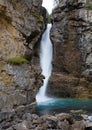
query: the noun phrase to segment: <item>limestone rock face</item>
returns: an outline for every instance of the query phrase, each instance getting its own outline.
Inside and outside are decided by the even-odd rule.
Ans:
[[[68,95],[72,96],[70,90],[73,90],[73,97],[88,97],[92,98],[91,94],[92,92],[92,7],[92,1],[90,0],[88,1],[84,0],[62,0],[57,7],[53,10],[52,17],[52,21],[51,38],[54,48],[53,70],[54,72],[52,76],[50,84],[52,93],[56,91],[60,92],[64,91],[64,93],[68,93]],[[77,84],[73,82],[76,82],[76,77],[78,81]],[[83,83],[84,80],[87,83]]]
[[[33,49],[35,45],[38,41],[41,36],[43,31],[45,27],[43,15],[44,10],[41,5],[42,5],[42,0],[19,0],[21,1],[15,0],[0,0],[0,58],[6,59],[11,57],[29,55],[30,59],[31,59],[33,53]]]
[[[41,75],[41,70],[35,66],[33,67],[27,64],[17,65],[13,65],[2,63],[2,66],[0,68],[0,113],[6,112],[10,112],[20,110],[20,114],[21,112],[21,106],[23,110],[24,109],[28,109],[26,107],[30,108],[30,113],[35,110],[32,104],[34,101],[35,103],[35,98],[37,91],[42,84],[43,81],[41,80],[43,79]]]
[[[17,64],[12,63],[10,64],[5,61],[9,61],[9,59],[14,59],[13,57],[17,58],[19,57],[20,59],[24,57],[29,58],[31,62],[33,54],[35,50],[35,47],[39,40],[44,30],[45,26],[45,11],[43,7],[42,9],[42,0],[0,0],[0,129],[4,130],[1,127],[1,122],[3,123],[13,117],[20,117],[25,113],[27,112],[31,113],[35,111],[35,97],[38,90],[41,85],[42,87],[42,82],[43,77],[42,77],[40,68],[37,66],[33,66],[32,62],[28,63],[23,63]]]
[[[17,65],[13,65],[1,63],[3,64],[2,67],[0,65],[0,130],[5,130],[10,126],[12,126],[12,124],[16,124],[14,122],[22,120],[23,114],[24,116],[27,112],[28,113],[30,114],[35,113],[35,104],[36,106],[35,98],[37,91],[42,84],[42,80],[41,71],[40,69],[34,66],[34,67],[31,66],[27,64]],[[19,130],[23,130],[23,128],[20,128]],[[17,126],[16,130],[18,130],[18,128]]]

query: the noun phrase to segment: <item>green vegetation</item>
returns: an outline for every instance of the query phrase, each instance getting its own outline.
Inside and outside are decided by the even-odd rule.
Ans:
[[[36,13],[31,12],[31,15],[37,18],[39,22],[44,23],[43,17]]]
[[[44,20],[42,16],[41,16],[37,13],[31,12],[31,15],[37,18],[39,22],[44,23]],[[46,11],[47,13],[46,14],[47,22],[50,23],[51,23],[51,17],[48,12],[48,11]]]
[[[88,3],[84,6],[88,9],[91,10],[92,10],[92,4]]]
[[[48,12],[48,10],[46,14],[47,22],[47,23],[51,23],[51,17]]]
[[[13,57],[15,58],[11,58],[7,59],[7,63],[18,65],[26,63],[28,63],[30,62],[26,59],[22,57]]]

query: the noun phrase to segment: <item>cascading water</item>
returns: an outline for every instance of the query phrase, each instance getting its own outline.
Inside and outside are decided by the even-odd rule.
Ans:
[[[52,63],[51,65],[52,59],[52,44],[49,37],[49,33],[51,28],[51,24],[48,24],[47,27],[47,29],[44,34],[42,38],[41,45],[41,50],[40,59],[40,63],[42,70],[42,74],[45,76],[44,85],[41,89],[42,93],[43,97],[44,96],[46,91],[46,87],[48,83],[49,78],[51,74],[52,68]]]
[[[48,83],[49,78],[51,74],[52,68],[52,62],[51,64],[52,60],[52,45],[49,34],[50,34],[51,24],[49,24],[48,23],[47,28],[42,37],[41,41],[41,45],[40,50],[41,50],[40,55],[40,65],[42,69],[42,75],[46,76],[45,77],[43,86],[41,87],[36,97],[37,102],[41,102],[45,101],[49,99],[46,95],[46,90]]]
[[[81,101],[83,100],[71,99],[64,99],[60,98],[62,99],[56,98],[50,98],[46,96],[46,91],[48,83],[49,78],[51,74],[52,68],[52,63],[51,65],[52,59],[52,44],[50,40],[50,36],[49,36],[50,34],[51,24],[49,24],[48,23],[47,28],[43,35],[41,40],[40,55],[40,65],[42,69],[42,73],[45,77],[44,83],[43,85],[36,96],[37,105],[36,108],[36,112],[39,114],[43,114],[54,113],[52,114],[64,112],[69,112],[74,109],[75,110],[83,109],[83,112],[88,114],[88,113],[92,115],[91,112],[92,114],[92,100],[85,100]],[[53,3],[55,8],[59,2],[59,0],[43,0],[43,6],[47,9],[50,14],[51,12],[53,7]],[[92,120],[92,116],[87,117],[91,120]]]
[[[42,102],[44,102],[48,100],[49,99],[46,95],[46,91],[48,83],[49,78],[51,74],[52,68],[52,44],[50,38],[50,30],[52,25],[51,24],[47,24],[47,28],[42,37],[41,41],[41,45],[40,50],[41,50],[40,55],[40,65],[42,69],[42,75],[46,76],[45,77],[43,86],[41,87],[37,95],[36,94],[36,99],[37,103]],[[47,9],[49,13],[51,13],[53,8],[53,4],[54,0],[49,1],[47,0],[43,0],[43,6]]]

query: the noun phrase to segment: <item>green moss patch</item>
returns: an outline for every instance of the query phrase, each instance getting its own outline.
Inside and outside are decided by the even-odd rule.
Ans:
[[[13,57],[15,58],[11,58],[7,59],[7,63],[18,65],[26,63],[28,63],[30,62],[26,59],[22,57]]]

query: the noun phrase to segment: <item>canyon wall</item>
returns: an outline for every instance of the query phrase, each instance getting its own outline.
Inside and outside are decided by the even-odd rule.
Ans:
[[[15,0],[1,0],[0,3],[0,40],[0,59],[6,59],[11,57],[20,56],[25,56],[23,55],[29,56],[30,60],[33,54],[33,50],[36,44],[40,38],[45,27],[44,19],[45,17],[45,9],[41,7],[42,3],[42,0],[38,1],[39,0],[19,0],[21,1]]]
[[[58,6],[54,9],[51,17],[52,19],[52,23],[51,38],[53,45],[54,49],[53,64],[53,71],[54,71],[50,80],[50,85],[48,88],[48,93],[53,95],[55,96],[64,97],[68,97],[87,98],[92,98],[92,1],[90,0],[89,1],[83,0],[61,0]]]
[[[41,6],[42,4],[42,0],[0,0],[0,121],[3,125],[0,125],[0,129],[4,130],[3,129],[4,124],[3,122],[12,117],[16,116],[21,117],[22,114],[28,111],[32,114],[35,110],[35,96],[40,86],[41,86],[43,81],[42,82],[43,77],[41,75],[41,71],[39,67],[32,64],[35,50],[38,45],[41,36],[45,28],[45,16],[46,12],[45,9]],[[29,62],[25,63],[24,64],[23,58],[25,58],[29,60]]]

